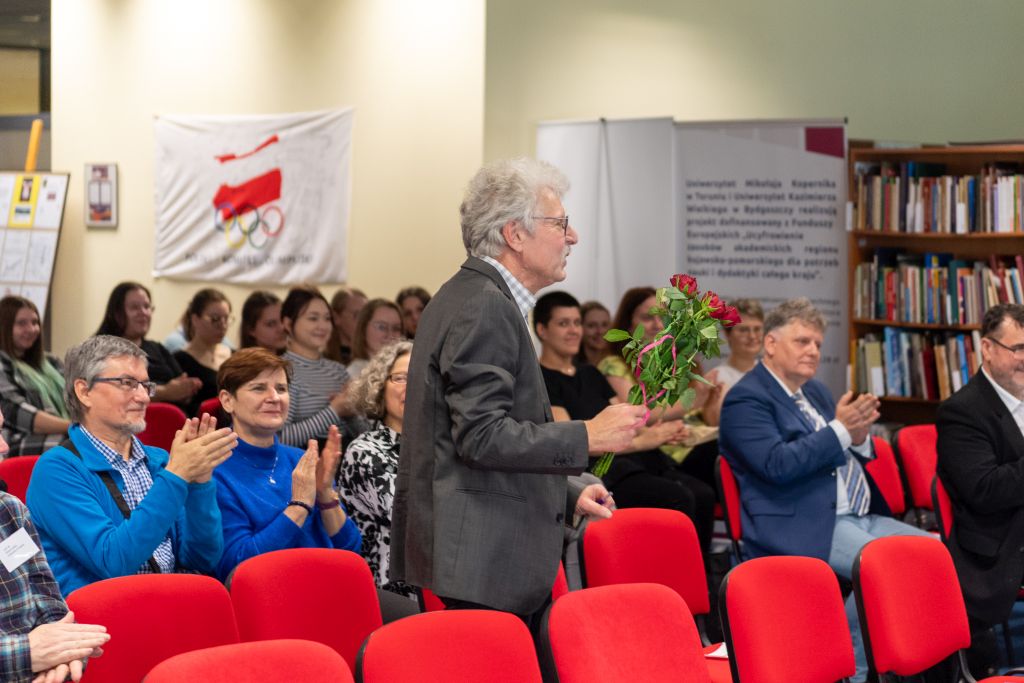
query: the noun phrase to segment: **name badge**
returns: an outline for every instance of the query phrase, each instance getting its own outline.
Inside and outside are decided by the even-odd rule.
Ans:
[[[7,570],[12,573],[19,567],[37,554],[40,550],[30,535],[23,527],[16,532],[12,534],[0,543],[0,561]]]

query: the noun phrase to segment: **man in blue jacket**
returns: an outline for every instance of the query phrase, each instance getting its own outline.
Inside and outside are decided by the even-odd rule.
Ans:
[[[795,555],[815,557],[827,561],[840,577],[852,578],[852,566],[862,547],[875,538],[893,535],[929,535],[894,518],[864,466],[874,456],[868,429],[879,418],[877,398],[867,393],[854,397],[849,391],[835,404],[825,385],[815,380],[826,323],[820,312],[805,298],[784,302],[764,319],[764,358],[727,393],[721,413],[719,441],[723,455],[735,471],[740,491],[744,549],[748,556]],[[847,602],[847,613],[854,639],[860,681],[867,669],[852,594]]]
[[[106,578],[141,573],[169,573],[182,569],[213,572],[223,548],[221,519],[211,476],[214,468],[228,457],[238,440],[230,429],[215,430],[209,421],[190,420],[176,436],[169,453],[143,444],[134,436],[145,428],[145,415],[154,385],[148,378],[146,355],[139,347],[120,337],[97,335],[69,350],[65,364],[65,398],[73,421],[67,442],[44,453],[36,465],[26,498],[50,565],[65,597],[78,587]]]

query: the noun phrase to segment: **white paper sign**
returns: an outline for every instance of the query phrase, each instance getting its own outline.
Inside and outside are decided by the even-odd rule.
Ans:
[[[16,532],[12,534],[0,543],[0,561],[8,572],[13,572],[19,567],[38,553],[40,549],[25,529],[21,528]]]

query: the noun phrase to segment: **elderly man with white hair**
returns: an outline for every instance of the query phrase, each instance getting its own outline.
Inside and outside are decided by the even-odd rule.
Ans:
[[[221,519],[212,478],[213,469],[230,455],[238,440],[230,429],[216,430],[213,419],[192,419],[177,433],[169,454],[161,449],[142,445],[135,435],[145,429],[145,413],[155,388],[148,376],[146,354],[126,339],[99,334],[70,349],[65,360],[65,397],[73,423],[67,441],[43,454],[35,467],[26,500],[39,532],[45,552],[64,596],[81,586],[106,578],[139,573],[169,573],[181,570],[213,572],[223,549]]]

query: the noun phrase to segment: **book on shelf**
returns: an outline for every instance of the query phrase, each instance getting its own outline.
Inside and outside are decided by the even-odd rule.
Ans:
[[[986,309],[998,303],[1024,304],[1024,262],[1020,255],[1002,260],[996,256],[990,256],[988,261],[969,261],[938,253],[912,254],[882,247],[877,250],[871,260],[857,264],[854,274],[854,314],[856,318],[910,324],[955,325],[979,325]]]
[[[922,332],[887,326],[880,333],[869,333],[858,339],[853,345],[856,391],[869,392],[881,397],[914,398],[928,400],[944,400],[961,388],[980,369],[980,334],[977,330],[970,332]]]
[[[854,225],[861,231],[962,234],[983,233],[1024,233],[1024,168],[1016,162],[998,162],[986,164],[975,174],[957,175],[949,174],[944,164],[914,161],[857,162],[854,166],[856,206]]]

